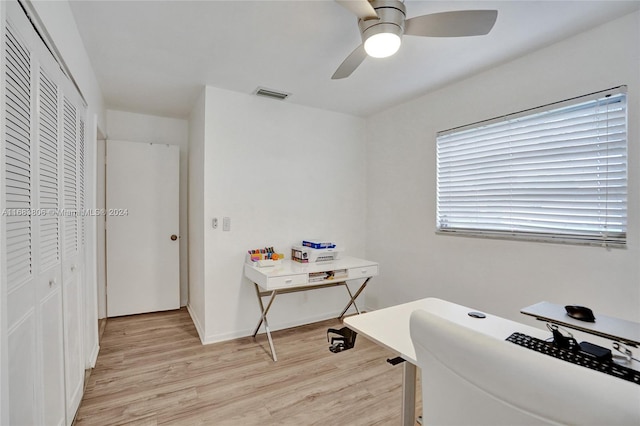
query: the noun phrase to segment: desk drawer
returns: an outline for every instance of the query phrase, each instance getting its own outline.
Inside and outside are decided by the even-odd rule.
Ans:
[[[350,268],[348,271],[348,279],[366,278],[373,276],[378,275],[378,265],[372,265],[370,266],[361,267],[355,268]]]
[[[268,278],[265,288],[269,290],[281,288],[300,286],[306,285],[308,283],[308,279],[307,274],[298,274],[294,275],[289,275],[273,277]]]

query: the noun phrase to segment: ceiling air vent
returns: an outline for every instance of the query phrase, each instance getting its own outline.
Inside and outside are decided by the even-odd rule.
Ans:
[[[290,94],[260,87],[258,87],[255,92],[256,95],[265,97],[273,99],[282,100],[286,99]]]

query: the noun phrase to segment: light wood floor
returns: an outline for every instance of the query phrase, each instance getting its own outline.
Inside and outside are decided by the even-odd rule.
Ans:
[[[256,341],[250,337],[202,346],[187,311],[182,310],[109,319],[106,325],[96,366],[91,373],[76,419],[76,425],[341,425],[396,425],[400,424],[402,365],[391,367],[385,360],[393,354],[358,335],[355,348],[336,354],[329,352],[326,337],[327,327],[339,328],[343,326],[335,319],[273,333],[279,362],[271,361],[266,335],[259,334]]]

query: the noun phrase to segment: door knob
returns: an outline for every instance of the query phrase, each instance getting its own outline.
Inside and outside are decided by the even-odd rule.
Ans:
[[[170,238],[171,238],[172,241],[176,241],[178,237],[176,236],[178,235],[172,234]]]

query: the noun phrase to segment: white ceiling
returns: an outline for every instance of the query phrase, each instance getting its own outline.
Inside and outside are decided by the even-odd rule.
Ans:
[[[70,1],[71,7],[104,95],[107,108],[169,117],[186,118],[204,85],[250,94],[259,86],[291,93],[288,102],[361,116],[367,116],[472,74],[512,59],[640,8],[640,1],[406,1],[407,18],[440,11],[475,9],[495,9],[499,11],[496,24],[488,36],[457,38],[429,38],[405,36],[400,51],[387,59],[368,59],[346,80],[331,80],[332,73],[360,42],[356,18],[333,0],[311,1],[237,1]]]

